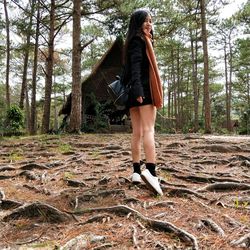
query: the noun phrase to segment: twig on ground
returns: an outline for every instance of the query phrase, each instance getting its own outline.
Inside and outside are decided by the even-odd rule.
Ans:
[[[137,230],[135,226],[132,226],[132,236],[133,244],[135,248],[140,249],[138,245],[137,236],[136,237],[137,233]]]
[[[42,237],[44,233],[43,231],[38,237],[25,241],[21,242],[16,242],[13,244],[19,245],[23,245],[31,243],[36,241]]]

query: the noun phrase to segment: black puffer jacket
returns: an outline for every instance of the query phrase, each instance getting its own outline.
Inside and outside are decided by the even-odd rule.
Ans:
[[[136,35],[130,42],[128,46],[127,63],[126,77],[131,86],[129,98],[128,108],[142,105],[151,104],[152,102],[150,91],[149,80],[149,62],[148,58],[146,54],[146,45],[144,40],[140,37]],[[143,96],[143,103],[141,104],[136,100],[139,96]]]

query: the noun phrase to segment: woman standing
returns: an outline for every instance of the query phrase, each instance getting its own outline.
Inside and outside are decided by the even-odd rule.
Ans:
[[[132,131],[131,146],[133,166],[132,183],[139,183],[143,180],[149,188],[159,195],[163,195],[155,170],[156,166],[156,155],[155,148],[154,129],[156,117],[156,109],[162,107],[162,87],[160,79],[156,60],[152,45],[153,41],[152,19],[150,13],[145,10],[136,10],[131,16],[127,35],[125,43],[125,56],[124,60],[126,65],[125,69],[125,74],[126,82],[129,82],[131,86],[128,105],[132,124]],[[146,159],[146,169],[141,172],[140,164],[141,160],[141,142],[143,142],[143,147]]]

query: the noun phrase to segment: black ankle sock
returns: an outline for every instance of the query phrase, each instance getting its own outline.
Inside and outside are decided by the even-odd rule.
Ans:
[[[148,169],[150,173],[154,176],[156,176],[156,172],[155,169],[156,165],[153,163],[146,163],[146,169]]]
[[[133,168],[135,173],[141,174],[140,163],[133,163]]]

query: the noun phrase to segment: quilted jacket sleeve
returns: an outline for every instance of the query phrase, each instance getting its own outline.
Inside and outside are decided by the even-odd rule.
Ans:
[[[140,96],[144,97],[143,87],[141,82],[142,76],[142,68],[143,54],[143,50],[145,50],[145,45],[143,40],[139,37],[136,37],[132,39],[130,43],[128,53],[129,51],[129,55],[131,74],[131,85],[132,95],[134,98],[138,98]]]

